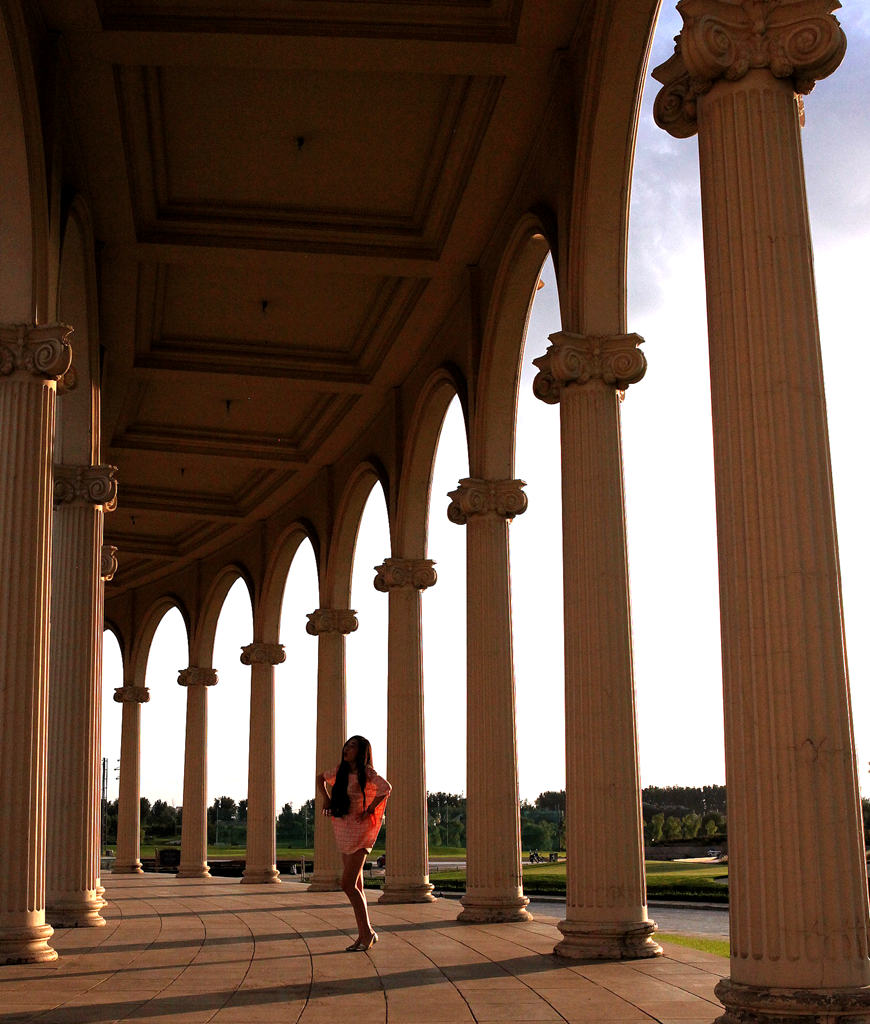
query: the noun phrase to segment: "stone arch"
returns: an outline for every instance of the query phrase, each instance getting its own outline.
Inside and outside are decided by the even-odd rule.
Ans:
[[[588,52],[592,57],[577,88],[584,98],[577,133],[571,206],[567,213],[567,224],[560,226],[559,238],[564,249],[556,263],[563,329],[574,333],[597,334],[625,333],[626,321],[627,234],[632,167],[643,80],[653,36],[660,0],[640,0],[636,3],[621,4],[618,18],[607,4],[599,4],[592,19]]]
[[[0,108],[3,112],[3,145],[0,149],[0,318],[7,323],[44,323],[48,314],[48,208],[45,164],[37,88],[32,63],[26,22],[20,3],[11,0],[0,7]]]
[[[317,560],[318,545],[316,535],[312,526],[306,522],[295,522],[281,534],[275,547],[273,555],[266,568],[263,584],[254,613],[254,633],[257,640],[269,643],[280,643],[280,622],[284,592],[289,571],[299,547],[306,539],[310,539]]]
[[[58,291],[58,319],[73,326],[72,346],[73,354],[71,388],[65,389],[58,403],[57,426],[55,444],[55,461],[73,465],[97,464],[100,459],[99,351],[96,272],[92,223],[89,212],[81,196],[75,196],[65,223],[61,249]]]
[[[190,664],[199,667],[212,667],[215,639],[218,620],[225,600],[229,591],[239,578],[245,582],[250,599],[253,592],[250,576],[244,568],[236,563],[231,563],[220,570],[212,580],[198,613],[190,641]]]
[[[550,247],[541,219],[529,212],[520,219],[505,249],[494,283],[485,326],[477,391],[475,400],[469,449],[469,465],[471,476],[487,479],[507,479],[513,477],[517,396],[525,336],[536,284]]]
[[[351,597],[351,581],[354,552],[362,514],[373,487],[379,482],[382,486],[389,516],[388,490],[385,471],[373,459],[360,463],[349,477],[340,500],[330,543],[322,588],[321,602],[324,608],[348,608]]]
[[[425,384],[415,406],[405,444],[405,453],[399,482],[393,556],[404,558],[425,558],[427,553],[428,513],[435,456],[446,412],[453,398],[464,393],[464,383],[453,368],[443,367],[434,373]]]
[[[184,602],[176,596],[167,594],[154,602],[141,619],[132,644],[129,664],[125,663],[125,685],[144,687],[148,659],[154,635],[165,614],[174,607],[181,613],[187,634],[189,651],[191,639],[191,620]]]

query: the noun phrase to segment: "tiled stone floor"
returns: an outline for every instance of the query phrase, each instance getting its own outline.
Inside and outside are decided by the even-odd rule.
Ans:
[[[280,886],[246,886],[220,879],[188,880],[149,875],[107,877],[106,928],[58,930],[52,940],[61,958],[49,965],[0,966],[0,1023],[39,1021],[45,1024],[136,1022],[140,1024],[286,1024],[387,1024],[557,1021],[630,1024],[709,1024],[720,1011],[712,987],[729,966],[725,959],[677,947],[668,948],[663,958],[638,962],[565,964],[550,955],[557,936],[554,919],[539,919],[530,924],[470,926],[456,923],[457,903],[445,900],[430,905],[372,906],[372,918],[381,939],[369,954],[346,954],[343,949],[354,935],[351,911],[341,893],[308,893],[302,884],[287,882]]]

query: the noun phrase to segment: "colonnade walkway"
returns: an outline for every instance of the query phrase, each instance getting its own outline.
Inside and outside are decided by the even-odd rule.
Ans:
[[[543,1021],[708,1024],[721,1012],[712,988],[729,967],[726,959],[672,945],[662,958],[618,963],[564,963],[550,954],[558,935],[553,918],[536,919],[532,924],[458,924],[454,900],[425,904],[372,906],[372,919],[381,939],[369,954],[343,952],[355,932],[349,906],[341,893],[309,893],[303,884],[244,885],[219,879],[186,879],[149,875],[107,877],[107,927],[58,930],[52,940],[61,957],[55,963],[0,967],[0,1022],[67,1024],[135,1021],[139,1024],[266,1024],[330,1024],[357,1020],[377,1024]]]

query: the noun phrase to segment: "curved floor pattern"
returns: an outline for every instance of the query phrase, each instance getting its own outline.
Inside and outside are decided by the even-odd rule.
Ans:
[[[52,940],[61,957],[53,964],[0,967],[0,1024],[37,1021],[41,1024],[267,1024],[332,1024],[359,1019],[369,1024],[456,1024],[546,1021],[633,1024],[708,1024],[721,1011],[712,989],[729,964],[723,959],[673,946],[657,961],[565,964],[550,955],[558,935],[554,919],[540,918],[533,923],[473,926],[456,923],[457,903],[444,900],[432,904],[372,906],[372,918],[381,940],[369,954],[346,954],[343,947],[355,936],[350,909],[340,893],[308,893],[305,886],[287,880],[282,886],[244,886],[221,879],[183,880],[169,876],[148,875],[107,878],[106,928],[58,930]]]

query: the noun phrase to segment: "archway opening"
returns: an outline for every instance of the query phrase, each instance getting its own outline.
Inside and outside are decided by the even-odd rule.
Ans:
[[[438,583],[424,593],[422,604],[426,777],[428,796],[430,858],[438,858],[439,852],[465,847],[466,735],[466,530],[449,522],[446,515],[448,495],[469,472],[467,434],[460,400],[454,397],[445,414],[435,454],[428,517],[428,553],[436,563]]]
[[[113,630],[105,629],[103,635],[101,725],[101,780],[105,778],[105,791],[101,797],[101,847],[114,846],[117,838],[117,816],[118,782],[120,763],[122,706],[114,700],[114,690],[123,684],[123,658],[119,642]]]
[[[671,137],[654,124],[651,107],[659,88],[648,76],[642,102],[633,168],[628,251],[628,327],[642,336],[649,367],[642,381],[628,389],[621,411],[640,773],[644,787],[724,785],[724,751],[714,479],[699,176],[697,147]],[[682,22],[676,9],[665,6],[657,24],[648,67],[652,69],[669,57]],[[649,821],[659,810],[659,797],[646,798],[647,839],[655,835]],[[697,812],[686,797],[667,801],[682,806],[681,814]]]
[[[209,809],[209,837],[216,845],[230,847],[244,845],[247,819],[248,737],[250,690],[250,668],[240,663],[241,648],[253,641],[253,622],[250,596],[245,582],[240,576],[230,588],[222,605],[215,632],[213,666],[218,672],[218,684],[209,689],[207,756],[208,771],[207,782]]]
[[[185,733],[186,697],[182,687],[177,685],[178,671],[188,664],[188,634],[183,618],[177,607],[171,607],[164,613],[153,635],[147,657],[145,684],[149,691],[150,701],[142,706],[140,733],[140,821],[143,833],[140,857],[152,857],[155,841],[180,835],[180,820],[176,811],[182,804]]]
[[[313,851],[315,757],[317,705],[317,642],[306,632],[307,614],[318,607],[318,578],[316,560],[311,542],[306,538],[295,553],[286,579],[281,606],[280,637],[286,651],[286,661],[275,670],[277,844],[280,856],[292,850]]]
[[[357,612],[360,629],[348,635],[346,649],[347,679],[347,729],[349,735],[358,734],[365,736],[371,741],[375,768],[381,772],[386,772],[387,745],[388,598],[374,589],[374,567],[382,563],[391,552],[389,522],[383,489],[376,483],[368,497],[361,517],[354,551],[351,584],[351,605]]]
[[[512,523],[510,533],[511,586],[513,621],[517,748],[522,845],[526,852],[535,850],[544,855],[564,848],[565,731],[564,640],[562,574],[561,457],[559,408],[543,403],[533,395],[532,383],[537,371],[532,361],[546,351],[549,335],[561,330],[559,296],[552,256],[546,256],[534,296],[523,345],[517,409],[515,475],[525,480],[529,508]]]

